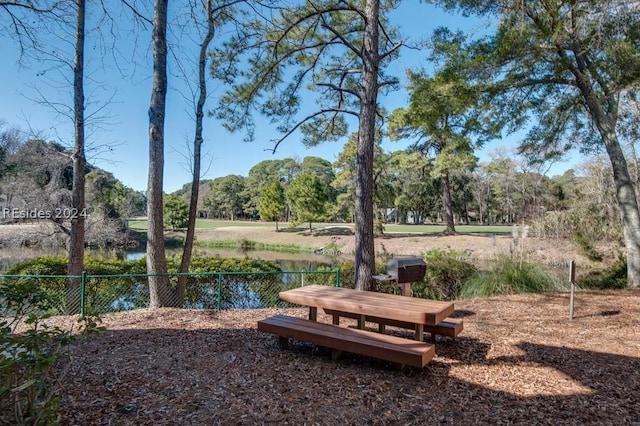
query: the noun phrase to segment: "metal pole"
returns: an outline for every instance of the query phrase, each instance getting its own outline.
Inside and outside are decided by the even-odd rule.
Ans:
[[[340,269],[336,269],[336,278],[335,285],[336,287],[340,287],[341,286],[340,277]]]
[[[217,302],[218,306],[217,305],[218,310],[221,310],[222,294],[222,274],[220,271],[218,274],[218,298]]]
[[[86,298],[85,294],[86,290],[86,272],[84,269],[81,273],[80,290],[80,313],[81,319],[84,319],[86,312]]]
[[[569,319],[572,320],[574,316],[574,303],[575,281],[575,262],[573,259],[570,263],[569,277],[570,281],[570,298],[569,315]]]

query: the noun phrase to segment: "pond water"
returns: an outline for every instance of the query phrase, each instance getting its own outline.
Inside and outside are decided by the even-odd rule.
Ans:
[[[318,266],[330,266],[335,264],[339,259],[332,257],[307,253],[291,253],[268,251],[242,251],[230,249],[216,249],[195,247],[194,255],[205,257],[238,258],[249,258],[276,262],[284,271],[311,271],[316,270]],[[65,249],[25,247],[10,247],[0,250],[0,273],[4,272],[13,265],[26,260],[44,256],[65,256],[69,253]],[[87,254],[91,256],[133,260],[142,258],[146,255],[144,247],[139,247],[127,250],[117,249],[96,250],[87,248]],[[181,254],[182,249],[166,249],[167,256]]]

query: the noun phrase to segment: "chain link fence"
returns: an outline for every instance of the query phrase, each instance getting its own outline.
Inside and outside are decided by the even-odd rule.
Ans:
[[[311,284],[315,284],[355,288],[353,268],[348,266],[342,269],[309,271],[198,272],[184,274],[170,273],[163,276],[165,284],[163,305],[188,309],[243,309],[281,307],[290,306],[278,298],[280,291]],[[85,274],[79,276],[57,275],[0,275],[0,316],[14,316],[13,312],[5,312],[10,303],[3,303],[15,292],[29,297],[31,308],[53,315],[77,314],[89,312],[99,314],[148,308],[150,304],[149,282],[152,275],[131,273],[103,275]],[[449,257],[438,262],[433,259],[427,262],[427,275],[424,281],[412,285],[414,296],[442,300],[454,300],[467,276],[467,269],[455,264]],[[555,264],[540,265],[559,281],[568,283],[568,262],[559,262]],[[472,264],[480,271],[492,271],[499,262],[495,260],[463,259],[468,263]],[[381,283],[377,291],[400,294],[398,286],[392,283]],[[186,280],[184,295],[177,295],[178,278]]]
[[[248,309],[278,307],[287,307],[288,303],[280,301],[278,295],[280,291],[313,284],[340,286],[340,270],[324,270],[320,271],[232,272],[210,272],[161,275],[166,286],[168,306],[189,309]],[[0,288],[31,295],[30,304],[32,308],[54,315],[85,313],[101,314],[146,308],[150,306],[149,282],[151,274],[93,275],[84,274],[80,276],[54,275],[0,275]],[[183,298],[177,295],[178,277],[187,278]],[[11,296],[11,292],[7,291],[0,295],[0,308],[8,304],[1,301]],[[14,316],[17,312],[0,312],[0,316]]]

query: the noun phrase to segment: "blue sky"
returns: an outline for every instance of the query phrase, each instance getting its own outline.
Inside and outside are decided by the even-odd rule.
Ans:
[[[111,103],[99,114],[110,117],[88,135],[89,143],[101,147],[87,152],[89,162],[111,172],[126,185],[137,190],[145,190],[147,182],[148,134],[148,109],[151,81],[149,63],[135,66],[135,74],[125,75],[134,69],[133,65],[116,68],[89,58],[90,79],[86,85],[88,103],[111,98]],[[48,84],[45,77],[56,75],[50,70],[44,77],[40,74],[47,64],[31,64],[27,67],[18,67],[18,53],[12,40],[5,37],[1,39],[0,52],[4,65],[0,70],[0,119],[9,125],[41,131],[50,139],[69,145],[73,134],[70,121],[53,112],[51,108],[34,102],[40,92],[50,101],[60,100],[70,105],[72,101],[71,89],[57,89]],[[228,134],[212,118],[205,118],[205,146],[209,167],[203,178],[210,179],[231,174],[247,175],[250,168],[264,160],[292,157],[301,159],[306,156],[318,156],[334,162],[345,141],[326,143],[313,148],[306,148],[293,136],[282,143],[275,154],[271,153],[272,144],[270,140],[277,135],[272,126],[263,123],[256,129],[256,142],[243,142],[243,134]],[[164,190],[171,193],[190,181],[190,174],[185,164],[186,143],[192,144],[193,123],[183,96],[177,89],[177,80],[170,77],[165,128],[165,161]],[[425,38],[439,25],[471,31],[485,31],[488,23],[447,14],[431,6],[409,0],[402,3],[390,19],[410,41]],[[427,52],[405,49],[389,71],[403,80],[408,68],[426,67]],[[380,100],[389,111],[406,105],[408,97],[404,89]],[[490,143],[479,154],[481,159],[498,146],[514,146],[518,137],[512,137],[506,140]],[[558,174],[573,165],[572,161],[555,165],[550,174]],[[402,149],[406,144],[385,142],[384,147],[387,151]],[[212,85],[210,92],[220,90]],[[146,46],[139,50],[148,52]]]

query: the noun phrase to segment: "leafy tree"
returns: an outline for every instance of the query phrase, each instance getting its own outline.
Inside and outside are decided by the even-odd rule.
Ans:
[[[335,178],[331,184],[337,194],[336,201],[332,215],[335,217],[343,217],[350,221],[354,221],[355,211],[355,195],[357,175],[356,167],[357,147],[357,134],[352,134],[344,145],[336,160],[333,165],[336,171]]]
[[[176,230],[183,229],[188,225],[189,219],[189,207],[188,203],[178,196],[173,194],[169,194],[164,197],[164,209],[163,216],[165,229]]]
[[[328,160],[318,157],[312,156],[308,156],[303,158],[301,165],[301,171],[310,171],[323,181],[324,184],[330,185],[335,178],[332,164]]]
[[[296,176],[291,183],[285,195],[289,201],[293,215],[298,223],[305,222],[309,222],[309,229],[312,233],[312,222],[321,220],[322,216],[326,213],[326,204],[328,200],[328,185],[324,182],[316,175],[310,171],[303,171]]]
[[[235,220],[237,213],[242,211],[242,208],[246,201],[245,194],[245,177],[238,175],[228,175],[228,176],[217,178],[210,182],[211,190],[208,200],[208,204],[215,207],[219,211],[225,214],[231,220]]]
[[[391,168],[394,173],[393,185],[396,196],[394,202],[396,210],[396,220],[406,224],[410,215],[413,223],[422,223],[427,217],[432,212],[437,208],[439,201],[437,194],[439,190],[439,186],[436,181],[431,175],[432,167],[428,159],[418,152],[410,152],[398,151],[391,156]]]
[[[86,181],[87,203],[90,207],[90,213],[94,216],[99,216],[103,218],[120,218],[120,213],[118,210],[118,201],[116,193],[116,186],[119,181],[110,173],[100,169],[94,169],[86,175]]]
[[[119,181],[117,181],[114,188],[114,195],[116,206],[116,210],[120,218],[128,218],[134,216],[144,215],[145,213],[146,200],[144,195],[140,192],[125,186]]]
[[[636,194],[618,134],[621,95],[639,86],[640,78],[640,12],[635,2],[612,0],[605,5],[585,0],[529,1],[490,1],[444,0],[436,2],[452,8],[462,8],[466,13],[492,14],[500,18],[495,33],[482,39],[452,48],[450,33],[441,30],[440,44],[436,46],[451,65],[459,68],[463,57],[471,72],[485,84],[492,83],[493,89],[489,93],[503,118],[518,126],[535,114],[539,120],[531,129],[522,146],[522,150],[536,152],[543,159],[556,157],[571,148],[577,147],[587,151],[596,148],[604,148],[612,165],[617,203],[622,219],[630,287],[640,287],[640,216]]]
[[[327,204],[335,202],[337,194],[336,193],[331,185],[335,178],[335,176],[332,164],[328,160],[318,157],[312,156],[308,156],[303,158],[301,165],[301,172],[309,171],[319,178],[322,182],[326,190]]]
[[[332,0],[305,1],[297,7],[279,9],[262,21],[253,23],[246,32],[230,41],[228,49],[217,54],[216,73],[231,89],[223,97],[217,114],[231,131],[248,131],[247,139],[253,139],[255,127],[251,112],[258,110],[274,122],[278,122],[282,137],[275,141],[274,150],[285,138],[299,130],[303,135],[303,144],[312,145],[344,136],[348,130],[345,115],[357,118],[359,123],[355,209],[356,213],[355,272],[358,289],[372,289],[375,266],[373,222],[373,177],[374,143],[378,117],[385,115],[378,108],[378,94],[397,85],[397,79],[385,76],[384,69],[395,57],[402,43],[394,41],[394,31],[388,27],[385,15],[398,3],[394,1],[366,0],[353,2]],[[302,100],[310,90],[318,93],[318,107],[305,114],[300,114],[306,104]],[[249,52],[249,66],[240,65],[238,61],[247,57],[239,52]]]
[[[300,170],[300,164],[295,160],[290,158],[279,160],[264,160],[254,166],[250,169],[245,182],[245,193],[247,200],[244,206],[244,211],[250,214],[259,211],[260,201],[265,188],[275,180],[280,181],[285,189],[293,178]]]
[[[491,161],[484,166],[491,187],[493,200],[493,216],[494,220],[504,223],[513,223],[517,210],[517,200],[518,194],[516,170],[516,163],[505,151],[500,149],[491,154]]]
[[[452,194],[453,210],[460,218],[464,218],[466,224],[470,225],[470,211],[473,200],[472,186],[471,184],[473,177],[472,171],[463,171],[461,172],[453,173],[451,176]]]
[[[335,205],[332,217],[341,217],[354,222],[355,210],[355,199],[357,175],[357,134],[353,133],[348,139],[333,165],[336,171],[331,185],[335,192]],[[373,203],[384,219],[384,210],[393,204],[392,192],[390,188],[388,172],[389,157],[383,150],[381,144],[381,137],[375,139],[373,172],[374,192]]]
[[[442,185],[442,202],[446,226],[446,233],[455,233],[451,177],[452,172],[469,170],[473,168],[477,160],[473,153],[473,146],[470,138],[473,134],[488,133],[491,129],[484,129],[479,118],[482,112],[479,103],[479,94],[477,88],[471,86],[459,75],[449,72],[441,72],[430,78],[423,73],[411,73],[409,74],[410,84],[410,104],[406,109],[402,108],[393,112],[389,126],[389,132],[393,138],[412,138],[417,139],[412,148],[428,157],[433,151],[435,167],[431,171],[433,177],[441,179]]]
[[[264,190],[260,198],[259,205],[259,214],[262,219],[275,220],[276,226],[276,231],[278,231],[278,218],[283,215],[285,207],[285,192],[284,188],[279,180],[273,180]]]

